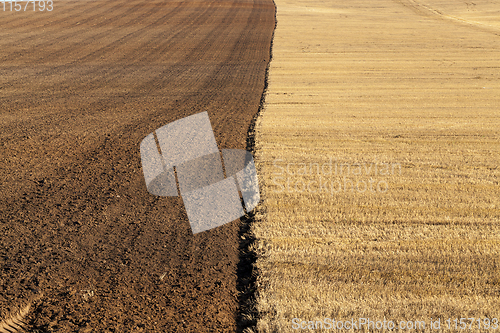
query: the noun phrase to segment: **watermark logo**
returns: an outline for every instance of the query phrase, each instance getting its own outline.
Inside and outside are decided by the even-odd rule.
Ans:
[[[285,162],[285,160],[277,159],[273,160],[273,175],[272,184],[276,193],[324,193],[332,195],[342,193],[377,194],[385,194],[389,189],[389,184],[386,178],[401,174],[401,163],[386,163],[377,161],[356,163],[339,162],[330,158],[328,162],[320,163],[315,162],[307,163]]]
[[[233,149],[223,149],[221,154],[217,145],[207,112],[204,112],[189,116],[168,124],[147,135],[140,144],[140,151],[143,171],[147,189],[151,194],[159,196],[181,196],[183,200],[191,227],[194,234],[215,228],[239,218],[254,209],[260,200],[259,188],[255,166],[251,153],[245,150]]]

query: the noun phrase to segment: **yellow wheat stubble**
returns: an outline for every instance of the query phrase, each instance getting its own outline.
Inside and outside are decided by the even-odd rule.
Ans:
[[[500,19],[497,1],[477,1],[473,13],[470,5],[453,1],[310,1],[278,0],[277,20],[265,107],[257,125],[256,163],[261,177],[263,202],[252,230],[258,239],[255,249],[258,254],[258,329],[262,332],[294,332],[291,319],[312,320],[331,318],[345,320],[362,317],[398,321],[441,319],[442,329],[447,318],[500,318],[500,121],[500,34],[493,18]]]

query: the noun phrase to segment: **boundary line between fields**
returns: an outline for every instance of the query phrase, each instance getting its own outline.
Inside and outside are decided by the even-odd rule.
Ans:
[[[238,302],[239,306],[237,318],[237,332],[242,333],[256,332],[256,327],[259,316],[256,305],[256,283],[258,272],[255,266],[257,255],[251,248],[256,240],[255,235],[251,232],[251,227],[255,220],[255,213],[251,212],[240,219],[241,223],[239,233],[239,259],[237,267],[237,278]],[[275,1],[272,0],[274,7],[274,25],[271,38],[269,50],[269,60],[266,66],[263,93],[262,91],[258,109],[251,122],[247,134],[246,145],[246,149],[255,155],[255,130],[258,118],[260,117],[264,108],[266,96],[268,88],[269,70],[273,57],[273,45],[275,32],[277,25],[277,7]],[[260,203],[262,205],[262,197]]]

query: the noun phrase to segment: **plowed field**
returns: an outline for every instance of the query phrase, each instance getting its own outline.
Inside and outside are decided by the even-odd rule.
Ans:
[[[27,318],[31,331],[48,332],[232,332],[237,330],[238,300],[239,220],[193,237],[181,198],[155,197],[147,192],[141,168],[139,144],[146,135],[165,124],[201,111],[208,111],[219,148],[245,148],[249,127],[259,108],[275,21],[275,7],[271,0],[156,1],[132,0],[83,1],[55,1],[52,11],[0,11],[0,307],[2,315],[33,300],[33,306]]]

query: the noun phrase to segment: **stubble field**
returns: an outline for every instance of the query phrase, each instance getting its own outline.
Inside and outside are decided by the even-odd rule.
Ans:
[[[257,253],[259,332],[295,332],[292,320],[309,321],[331,318],[344,321],[362,317],[374,320],[426,321],[428,332],[430,319],[440,318],[443,331],[447,318],[500,318],[500,89],[500,3],[496,1],[415,1],[411,0],[337,1],[277,0],[277,19],[265,106],[257,124],[256,159],[263,185],[262,204],[252,229],[257,239],[254,249]],[[478,331],[477,323],[467,330]]]

